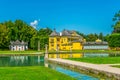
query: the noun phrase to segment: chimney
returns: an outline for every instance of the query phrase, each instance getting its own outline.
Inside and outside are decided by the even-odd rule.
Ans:
[[[60,32],[60,36],[62,36],[62,32]]]

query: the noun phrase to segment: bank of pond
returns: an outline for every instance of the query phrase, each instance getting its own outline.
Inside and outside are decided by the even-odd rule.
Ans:
[[[70,53],[49,53],[48,56],[50,58],[82,58],[85,57],[83,58],[88,57],[119,57],[120,55],[120,53],[74,53],[68,52]]]
[[[30,72],[33,77],[39,76],[38,78],[42,78],[40,79],[45,80],[48,78],[52,78],[48,80],[52,80],[54,79],[58,80],[62,80],[60,79],[62,78],[58,78],[64,75],[69,77],[68,79],[66,76],[66,79],[62,79],[63,80],[75,80],[73,79],[80,80],[98,80],[102,78],[102,79],[106,79],[106,77],[102,77],[97,75],[87,74],[81,71],[81,72],[76,71],[78,70],[73,70],[63,66],[57,64],[51,63],[47,61],[44,60],[44,55],[11,55],[7,56],[3,55],[5,56],[0,56],[0,69],[5,71],[5,74],[3,75],[0,74],[3,78],[2,79],[2,80],[6,77],[4,75],[10,72],[9,71],[10,68],[12,72],[12,68],[14,71],[14,68],[17,69],[16,67],[20,67],[18,68],[19,70],[17,71],[21,72],[22,67],[23,68],[23,72],[25,70],[26,71],[26,69],[29,73],[29,69],[31,69],[35,71],[31,72]],[[96,60],[99,59],[95,57],[105,58],[109,58],[110,55],[106,53],[102,54],[102,53],[99,54],[97,53],[93,55],[92,53],[83,53],[85,54],[81,53],[63,53],[59,54],[58,53],[54,54],[49,54],[49,58],[60,58],[75,59],[79,59],[92,58],[96,58]],[[19,74],[10,73],[11,74],[18,75],[26,74],[28,72],[24,72],[25,73]],[[57,72],[56,71],[61,73],[60,74],[60,75],[55,73]],[[55,72],[52,72],[51,69],[55,71]],[[43,77],[46,77],[46,79],[43,79]],[[34,68],[38,68],[35,70],[34,69]],[[11,80],[13,79],[15,78],[11,78]],[[41,75],[43,76],[40,77],[40,75]],[[52,76],[55,75],[56,77]],[[45,68],[46,66],[47,68],[47,69]],[[12,75],[10,76],[13,77]],[[115,58],[117,58],[116,56]],[[50,72],[49,70],[50,68]],[[17,80],[19,80],[18,78]],[[35,76],[34,75],[35,73]]]

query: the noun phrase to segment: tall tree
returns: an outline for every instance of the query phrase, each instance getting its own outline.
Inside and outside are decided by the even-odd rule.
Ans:
[[[115,22],[113,26],[113,30],[114,29],[112,34],[107,37],[109,39],[107,39],[109,43],[109,46],[113,48],[119,48],[120,46],[120,11],[117,12],[119,13],[116,13],[113,19],[114,23]]]
[[[31,42],[31,44],[32,48],[37,50],[38,48],[39,45],[41,50],[42,48],[42,50],[45,49],[45,44],[48,44],[49,42],[49,35],[51,34],[52,30],[51,29],[47,27],[48,28],[42,28],[38,31],[37,36],[32,37]],[[40,44],[37,43],[40,42]]]
[[[89,42],[94,41],[97,39],[97,36],[94,35],[96,34],[88,34],[86,37],[86,41],[91,41]]]
[[[0,48],[2,49],[10,47],[7,45],[9,45],[8,40],[9,42],[8,34],[8,30],[5,25],[1,24],[0,25]]]
[[[114,30],[113,29],[113,33],[120,33],[120,11],[117,12],[119,13],[116,13],[113,19],[114,23],[115,22],[113,26]]]
[[[99,33],[99,39],[103,41],[104,39],[103,33]]]

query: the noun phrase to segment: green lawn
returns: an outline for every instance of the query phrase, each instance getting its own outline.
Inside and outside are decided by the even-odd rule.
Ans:
[[[69,58],[69,60],[79,61],[84,62],[98,64],[111,64],[120,63],[120,57],[93,57],[89,58],[85,57],[87,58]]]
[[[120,65],[115,65],[113,66],[111,67],[115,67],[120,68]]]
[[[44,51],[0,51],[0,54],[29,54],[42,52]]]
[[[75,79],[63,74],[48,68],[39,66],[38,67],[34,66],[35,67],[0,67],[0,80],[75,80]]]

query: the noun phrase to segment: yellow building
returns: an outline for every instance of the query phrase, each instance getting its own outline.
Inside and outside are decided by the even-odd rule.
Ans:
[[[58,33],[54,30],[50,35],[49,38],[49,50],[82,50],[83,48],[82,44],[84,40],[82,36],[79,35],[74,31],[63,30],[62,32]]]

